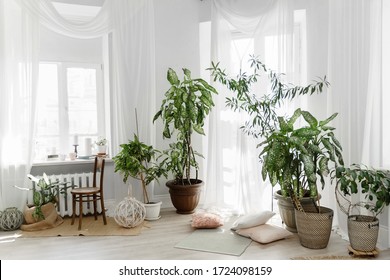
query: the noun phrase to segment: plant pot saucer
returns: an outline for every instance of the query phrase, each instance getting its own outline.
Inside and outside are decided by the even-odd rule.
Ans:
[[[159,220],[161,218],[161,214],[160,216],[153,218],[146,218],[144,219],[148,221],[152,221]]]

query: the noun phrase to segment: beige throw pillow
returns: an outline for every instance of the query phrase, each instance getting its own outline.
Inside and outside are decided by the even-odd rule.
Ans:
[[[242,236],[251,238],[254,241],[264,244],[283,239],[293,236],[293,234],[285,229],[278,226],[276,226],[268,224],[264,224],[262,225],[250,228],[242,229],[237,230],[236,233]]]

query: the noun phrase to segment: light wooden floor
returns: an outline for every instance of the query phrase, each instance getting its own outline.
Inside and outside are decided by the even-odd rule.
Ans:
[[[124,236],[92,237],[55,237],[33,238],[16,238],[12,236],[18,232],[0,232],[0,260],[7,260],[134,260],[261,260],[286,260],[298,257],[327,255],[338,256],[348,256],[348,242],[333,232],[327,248],[318,250],[308,249],[300,245],[297,234],[292,238],[263,245],[253,242],[240,257],[203,252],[174,248],[177,243],[189,235],[193,230],[190,225],[191,215],[179,215],[172,209],[163,209],[161,220],[149,222],[150,228],[144,229],[140,235],[123,237]],[[390,260],[390,250],[382,250],[375,259]]]

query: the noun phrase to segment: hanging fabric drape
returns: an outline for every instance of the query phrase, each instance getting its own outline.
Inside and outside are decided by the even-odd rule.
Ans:
[[[263,182],[261,176],[261,168],[258,157],[259,152],[256,148],[258,141],[243,133],[240,127],[245,123],[246,117],[245,113],[233,112],[224,106],[226,97],[230,94],[226,88],[217,83],[214,85],[220,93],[215,101],[216,105],[212,111],[209,120],[208,141],[206,191],[204,197],[204,205],[211,205],[229,209],[242,213],[272,208],[272,188],[267,182]],[[273,70],[287,73],[291,72],[291,64],[293,16],[288,1],[278,1],[274,0],[260,1],[247,0],[243,1],[235,1],[213,0],[212,4],[211,27],[211,58],[214,63],[219,62],[222,69],[226,69],[226,73],[233,77],[238,74],[238,70],[251,71],[246,65],[251,55],[259,56],[260,60],[267,64],[270,50],[274,51],[272,66]],[[260,97],[267,88],[267,84],[254,88]],[[245,51],[239,52],[237,44],[241,44],[240,49]]]
[[[25,9],[21,8],[13,1],[1,0],[0,5],[0,91],[1,95],[0,110],[0,129],[1,133],[0,142],[0,210],[10,206],[22,208],[25,203],[26,193],[16,189],[14,186],[24,186],[28,180],[26,175],[30,172],[33,154],[33,140],[35,120],[38,66],[39,25],[36,19],[28,14]]]
[[[382,77],[381,22],[381,0],[346,0],[342,1],[333,0],[329,2],[329,32],[328,41],[323,40],[315,42],[312,48],[327,46],[328,68],[329,80],[331,84],[326,110],[340,113],[335,120],[337,134],[343,148],[344,161],[347,166],[353,163],[363,164],[377,168],[382,168],[382,108],[382,96],[381,81]],[[341,231],[347,233],[346,216],[338,210],[336,215]],[[331,185],[330,187],[328,203],[333,209],[337,209]]]
[[[11,186],[16,184],[23,185],[18,180],[26,178],[27,173],[30,172],[32,158],[35,111],[34,101],[38,76],[39,30],[39,24],[61,35],[82,39],[96,38],[106,36],[110,45],[109,65],[104,65],[111,70],[110,90],[111,116],[111,141],[113,149],[112,153],[115,155],[121,143],[125,143],[135,133],[134,108],[138,108],[139,115],[140,139],[146,142],[154,144],[155,139],[151,124],[152,116],[155,111],[154,102],[155,98],[154,55],[154,13],[152,0],[115,0],[105,1],[101,9],[94,18],[81,22],[70,21],[63,17],[56,9],[50,0],[1,0],[2,12],[5,16],[1,18],[1,29],[5,31],[1,33],[1,39],[2,59],[7,57],[8,64],[1,64],[2,70],[2,92],[11,105],[17,98],[18,94],[24,94],[31,91],[30,97],[33,98],[25,112],[32,114],[22,120],[26,122],[18,126],[23,132],[28,133],[29,138],[23,138],[22,149],[10,150],[7,143],[17,143],[16,139],[21,139],[16,132],[2,139],[1,151],[12,151],[12,156],[6,158],[6,154],[2,152],[2,167],[1,189],[2,193]],[[21,119],[20,115],[11,117],[7,115],[1,118],[1,125],[7,127],[15,127],[16,120]],[[17,26],[21,26],[22,33],[19,41],[14,45],[10,44],[11,40],[7,37]],[[19,151],[23,156],[23,169],[15,175],[15,170],[20,170],[12,162]],[[14,48],[23,55],[22,60],[10,61],[8,54]],[[21,13],[21,17],[12,17],[9,13],[9,6]],[[121,199],[128,190],[115,190],[117,199]],[[19,201],[19,205],[24,203],[17,193],[12,197]],[[30,63],[26,55],[31,55],[35,63]],[[36,25],[29,24],[26,19],[36,22]],[[2,200],[11,201],[3,194]],[[10,110],[2,110],[3,116]],[[14,80],[20,75],[20,80]],[[10,80],[11,72],[14,76]],[[13,113],[20,112],[20,108]],[[24,74],[24,69],[29,69]],[[0,208],[4,208],[3,203]]]

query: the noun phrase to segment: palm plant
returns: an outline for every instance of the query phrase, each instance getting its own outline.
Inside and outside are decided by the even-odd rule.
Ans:
[[[255,56],[251,56],[249,61],[252,72],[250,74],[241,71],[237,77],[229,77],[225,70],[222,70],[219,65],[221,63],[213,63],[209,69],[214,80],[219,82],[230,90],[234,94],[226,99],[226,106],[235,111],[239,110],[247,112],[250,118],[241,128],[246,134],[251,135],[256,138],[260,138],[265,136],[275,130],[278,125],[278,117],[276,111],[285,100],[291,100],[298,96],[307,95],[311,95],[317,93],[321,93],[325,88],[329,86],[326,76],[313,83],[306,86],[295,86],[284,82],[283,79],[284,74],[277,73],[270,69]],[[253,87],[263,75],[268,77],[269,85],[269,91],[260,94],[253,91]]]

